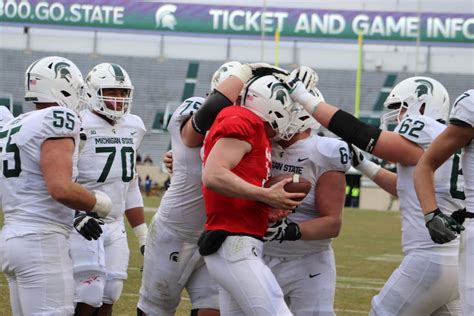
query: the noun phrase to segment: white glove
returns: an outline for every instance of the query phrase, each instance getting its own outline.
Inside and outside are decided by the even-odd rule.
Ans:
[[[365,158],[365,157],[360,149],[356,147],[349,143],[349,145],[351,152],[351,163],[353,167],[372,180],[374,179],[381,168],[381,166]]]
[[[308,113],[312,115],[316,109],[319,104],[325,100],[318,95],[316,96],[310,93],[306,88],[302,82],[297,78],[296,78],[286,83],[290,88],[290,96],[294,102],[296,102],[302,105]]]
[[[97,190],[93,190],[96,200],[96,202],[92,210],[94,213],[95,211],[99,218],[105,218],[110,212],[112,208],[112,202],[109,196],[103,192]]]
[[[312,68],[305,66],[300,66],[292,71],[290,75],[290,79],[294,79],[297,78],[301,80],[305,86],[308,91],[309,91],[314,88],[315,88],[319,80],[319,77],[317,73]]]

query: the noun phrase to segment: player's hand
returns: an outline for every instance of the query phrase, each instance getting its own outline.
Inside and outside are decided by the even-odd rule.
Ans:
[[[169,150],[164,154],[163,161],[164,164],[168,173],[171,174],[173,173],[173,159],[172,150]]]
[[[293,210],[289,210],[277,209],[271,208],[273,209],[270,209],[268,217],[268,221],[269,223],[273,223],[281,220],[289,215],[294,212]]]
[[[466,218],[466,208],[464,208],[453,212],[451,215],[451,218],[455,220],[455,221],[461,225],[463,224]]]
[[[366,161],[365,157],[360,149],[351,144],[348,143],[348,146],[350,150],[351,156],[351,165],[355,168],[357,169],[358,166],[362,164]]]
[[[97,217],[97,214],[90,212],[86,213],[77,211],[74,220],[74,228],[85,238],[90,241],[92,239],[96,240],[101,236],[102,232],[100,225],[104,225],[103,220]]]
[[[369,178],[373,180],[377,175],[381,167],[381,166],[373,162],[368,159],[366,159],[364,155],[360,149],[353,145],[348,143],[349,148],[351,153],[350,158],[351,156],[351,165],[356,169]]]
[[[301,201],[296,201],[296,199],[302,198],[306,197],[304,193],[289,193],[284,190],[284,186],[288,183],[292,182],[293,180],[292,178],[288,178],[276,183],[268,188],[264,188],[265,193],[262,197],[262,202],[267,204],[276,209],[291,210],[295,209],[297,206],[301,204]]]
[[[293,241],[301,238],[301,234],[299,226],[297,223],[293,222],[287,218],[285,218],[280,221],[276,222],[275,224],[268,228],[266,233],[263,238],[265,243],[266,242],[277,240],[281,242],[285,240],[289,240]]]
[[[309,92],[306,88],[302,81],[297,78],[291,80],[285,81],[280,78],[280,81],[285,84],[290,93],[290,96],[294,102],[301,104],[305,109],[308,113],[313,114],[317,107],[324,99],[319,95],[314,95]]]
[[[317,84],[319,79],[317,74],[314,70],[309,67],[305,66],[300,66],[292,71],[289,77],[290,80],[297,78],[298,79],[302,82],[308,91],[316,87]]]
[[[425,215],[426,226],[428,229],[432,240],[436,243],[441,244],[449,242],[456,238],[456,233],[460,234],[464,229],[464,227],[450,217],[442,213],[438,207],[437,209]]]

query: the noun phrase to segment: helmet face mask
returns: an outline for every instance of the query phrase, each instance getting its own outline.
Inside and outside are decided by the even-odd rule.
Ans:
[[[276,134],[273,138],[276,140],[289,140],[295,133],[297,126],[293,125],[294,121],[301,110],[301,106],[293,102],[286,87],[275,77],[271,75],[270,76],[256,77],[249,81],[242,92],[241,99],[241,105],[250,110],[267,122]]]
[[[441,122],[446,123],[449,113],[449,94],[443,85],[436,80],[426,77],[411,77],[397,84],[392,90],[383,105],[391,111],[384,114],[381,119],[382,128],[386,128],[391,124],[399,124],[406,116],[420,115],[424,115]]]
[[[55,103],[60,106],[66,107],[79,112],[80,103],[83,91],[84,81],[81,73],[77,66],[71,61],[65,58],[56,56],[49,56],[36,61],[29,66],[25,73],[25,100],[37,103]]]
[[[230,76],[231,72],[232,69],[241,66],[241,63],[236,61],[230,61],[232,62],[227,62],[221,65],[214,73],[211,79],[211,85],[210,90],[211,92],[222,82]]]
[[[127,72],[120,65],[109,63],[103,63],[94,67],[89,73],[86,79],[86,87],[83,100],[91,109],[113,121],[118,120],[131,111],[133,96],[133,86]]]

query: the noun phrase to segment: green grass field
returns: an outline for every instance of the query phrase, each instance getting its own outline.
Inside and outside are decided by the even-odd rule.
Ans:
[[[363,314],[367,315],[370,307],[370,300],[380,289],[393,270],[397,267],[402,258],[400,246],[400,220],[398,212],[387,212],[353,209],[346,209],[344,213],[343,226],[341,234],[334,242],[334,248],[336,256],[337,272],[337,285],[335,305],[337,315],[345,316]],[[135,315],[141,278],[140,268],[142,264],[142,258],[139,252],[137,242],[129,226],[127,225],[131,255],[129,267],[129,278],[125,283],[122,295],[114,308],[114,315]],[[3,275],[0,279],[0,316],[10,315],[8,287]],[[190,303],[183,292],[183,298],[176,315],[181,316],[189,316]],[[145,206],[156,208],[159,203],[159,198],[155,197],[145,198]],[[146,217],[148,224],[153,214],[149,212]],[[4,223],[2,217],[0,223]]]

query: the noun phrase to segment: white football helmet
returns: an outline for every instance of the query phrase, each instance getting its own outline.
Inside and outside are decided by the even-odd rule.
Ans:
[[[434,79],[427,77],[411,77],[400,82],[394,87],[385,101],[384,106],[388,109],[393,111],[388,112],[382,116],[382,126],[386,127],[390,124],[397,124],[402,121],[405,116],[416,115],[424,115],[432,118],[438,121],[446,122],[449,114],[449,103],[450,105],[449,95],[445,87],[441,83]]]
[[[86,78],[86,84],[84,96],[84,100],[94,111],[103,115],[112,120],[118,120],[126,114],[130,112],[133,98],[133,90],[134,88],[127,72],[120,65],[112,63],[102,63],[95,66],[89,73]],[[126,92],[124,97],[120,97],[104,96],[103,89],[122,89]]]
[[[299,78],[303,83],[307,90],[309,91],[316,87],[316,86],[319,81],[319,77],[315,70],[309,67],[305,66],[300,66],[292,71],[289,76],[290,80],[297,78]]]
[[[236,61],[230,61],[232,62],[227,62],[220,66],[217,71],[213,74],[211,81],[211,93],[217,86],[217,85],[223,81],[230,76],[231,70],[236,67],[241,66],[241,63]]]
[[[289,124],[286,130],[282,133],[283,135],[282,139],[290,139],[296,134],[304,131],[308,129],[315,129],[320,128],[321,124],[315,120],[313,116],[308,113],[301,104],[295,103],[292,109],[292,116]],[[315,87],[308,91],[313,95],[321,97],[322,101],[325,101],[323,96],[321,92]]]
[[[29,66],[25,73],[25,100],[37,103],[56,103],[60,106],[67,107],[79,112],[79,109],[84,81],[81,73],[77,66],[70,60],[62,57],[54,56],[49,56],[36,61]]]
[[[280,139],[289,140],[292,136],[287,130],[289,125],[296,116],[295,112],[300,111],[300,107],[293,102],[285,85],[279,81],[276,77],[271,75],[260,77],[255,77],[249,81],[241,93],[241,106],[245,107],[261,117],[263,121],[268,122],[271,127],[276,133],[274,139]]]

